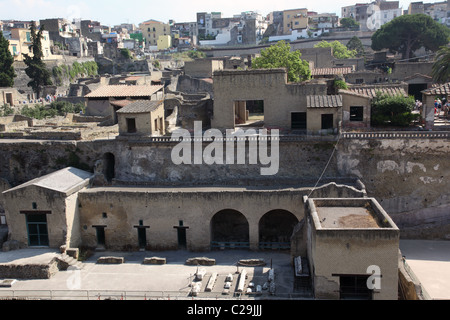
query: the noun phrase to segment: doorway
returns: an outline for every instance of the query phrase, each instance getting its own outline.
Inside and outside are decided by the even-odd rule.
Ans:
[[[144,250],[147,244],[146,232],[146,228],[138,228],[138,240],[139,248]]]
[[[322,114],[321,119],[321,129],[332,129],[333,127],[333,114]]]
[[[292,112],[291,115],[291,129],[298,130],[306,130],[307,128],[307,117],[306,112]]]
[[[47,215],[40,213],[34,213],[32,214],[26,214],[26,218],[28,237],[28,246],[49,246],[48,230],[47,225]]]
[[[106,243],[105,230],[105,226],[93,226],[96,228],[96,232],[97,246],[103,248],[104,248]]]

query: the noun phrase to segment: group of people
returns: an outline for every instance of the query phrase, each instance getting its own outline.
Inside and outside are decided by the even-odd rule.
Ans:
[[[444,98],[441,100],[438,98],[437,98],[434,103],[435,109],[435,115],[437,115],[439,117],[441,115],[441,111],[443,112],[443,116],[446,117],[448,116],[448,112],[450,108],[450,102],[448,101]]]

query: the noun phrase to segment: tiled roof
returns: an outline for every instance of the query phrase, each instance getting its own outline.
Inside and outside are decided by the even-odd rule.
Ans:
[[[124,107],[129,104],[133,102],[133,100],[130,100],[124,99],[122,100],[110,101],[110,104],[118,107]]]
[[[442,85],[439,85],[423,91],[422,92],[426,94],[435,95],[450,95],[450,82],[449,82]]]
[[[164,23],[156,20],[151,19],[151,20],[146,21],[141,23],[143,25],[145,25],[155,23],[162,24]]]
[[[106,85],[102,86],[90,93],[85,96],[86,98],[113,97],[149,97],[153,94],[162,89],[164,87],[161,85],[153,85],[155,86],[147,85]]]
[[[307,96],[307,108],[332,108],[341,107],[342,105],[342,96],[338,95],[313,95],[311,96]]]
[[[118,110],[117,113],[148,113],[157,109],[157,107],[161,105],[164,102],[161,100],[157,101],[153,100],[137,100],[133,102]]]
[[[345,93],[372,98],[376,97],[377,92],[391,96],[401,95],[406,97],[408,95],[403,87],[397,86],[362,86],[360,87],[352,87],[348,89],[343,90],[343,89],[339,90],[339,93]]]
[[[311,70],[312,76],[316,76],[335,75],[342,75],[351,73],[353,69],[352,67],[336,67],[332,68],[315,68]]]

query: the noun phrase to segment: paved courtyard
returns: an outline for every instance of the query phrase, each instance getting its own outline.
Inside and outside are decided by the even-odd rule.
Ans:
[[[245,269],[247,276],[245,283],[245,290],[242,298],[247,299],[288,298],[297,294],[294,288],[294,273],[289,254],[278,251],[258,252],[231,250],[233,251],[216,251],[197,253],[185,251],[150,252],[97,252],[82,264],[82,268],[58,272],[49,279],[29,280],[17,280],[8,288],[0,288],[0,297],[15,296],[39,297],[55,299],[128,299],[159,299],[163,300],[191,299],[192,282],[200,282],[201,291],[196,298],[201,299],[227,299],[236,298],[236,290],[239,279],[239,272]],[[42,249],[24,249],[19,251],[0,252],[0,263],[20,264],[37,263],[46,264],[59,254],[55,251]],[[276,295],[269,294],[269,289],[262,290],[261,294],[255,295],[256,285],[264,286],[268,281],[268,276],[271,265],[275,272]],[[216,263],[212,266],[191,266],[185,264],[187,258],[204,257],[215,259]],[[124,257],[124,264],[97,264],[97,258],[107,256]],[[265,262],[264,266],[249,267],[237,266],[237,262],[242,259],[261,259]],[[166,265],[150,265],[142,263],[144,258],[157,257],[166,258]],[[214,273],[218,273],[215,284],[210,292],[205,292],[205,288]],[[229,292],[224,289],[226,277],[231,274],[233,278]],[[202,281],[195,281],[195,273],[203,268],[205,272]],[[244,294],[249,285],[253,287],[253,294]]]

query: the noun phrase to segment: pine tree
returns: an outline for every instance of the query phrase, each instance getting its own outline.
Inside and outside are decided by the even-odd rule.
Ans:
[[[0,31],[0,87],[13,87],[14,83],[14,77],[16,76],[13,65],[14,59],[9,50],[9,42],[3,35],[2,31]]]
[[[28,84],[29,88],[30,86],[36,94],[38,99],[40,97],[40,93],[42,90],[43,86],[52,85],[51,76],[50,71],[46,68],[46,64],[42,61],[43,55],[41,41],[43,37],[42,34],[44,30],[44,25],[41,26],[38,32],[36,32],[36,26],[34,20],[30,26],[31,40],[32,44],[30,47],[30,51],[32,52],[32,56],[24,53],[24,63],[28,66],[25,70],[26,73],[31,80]]]

